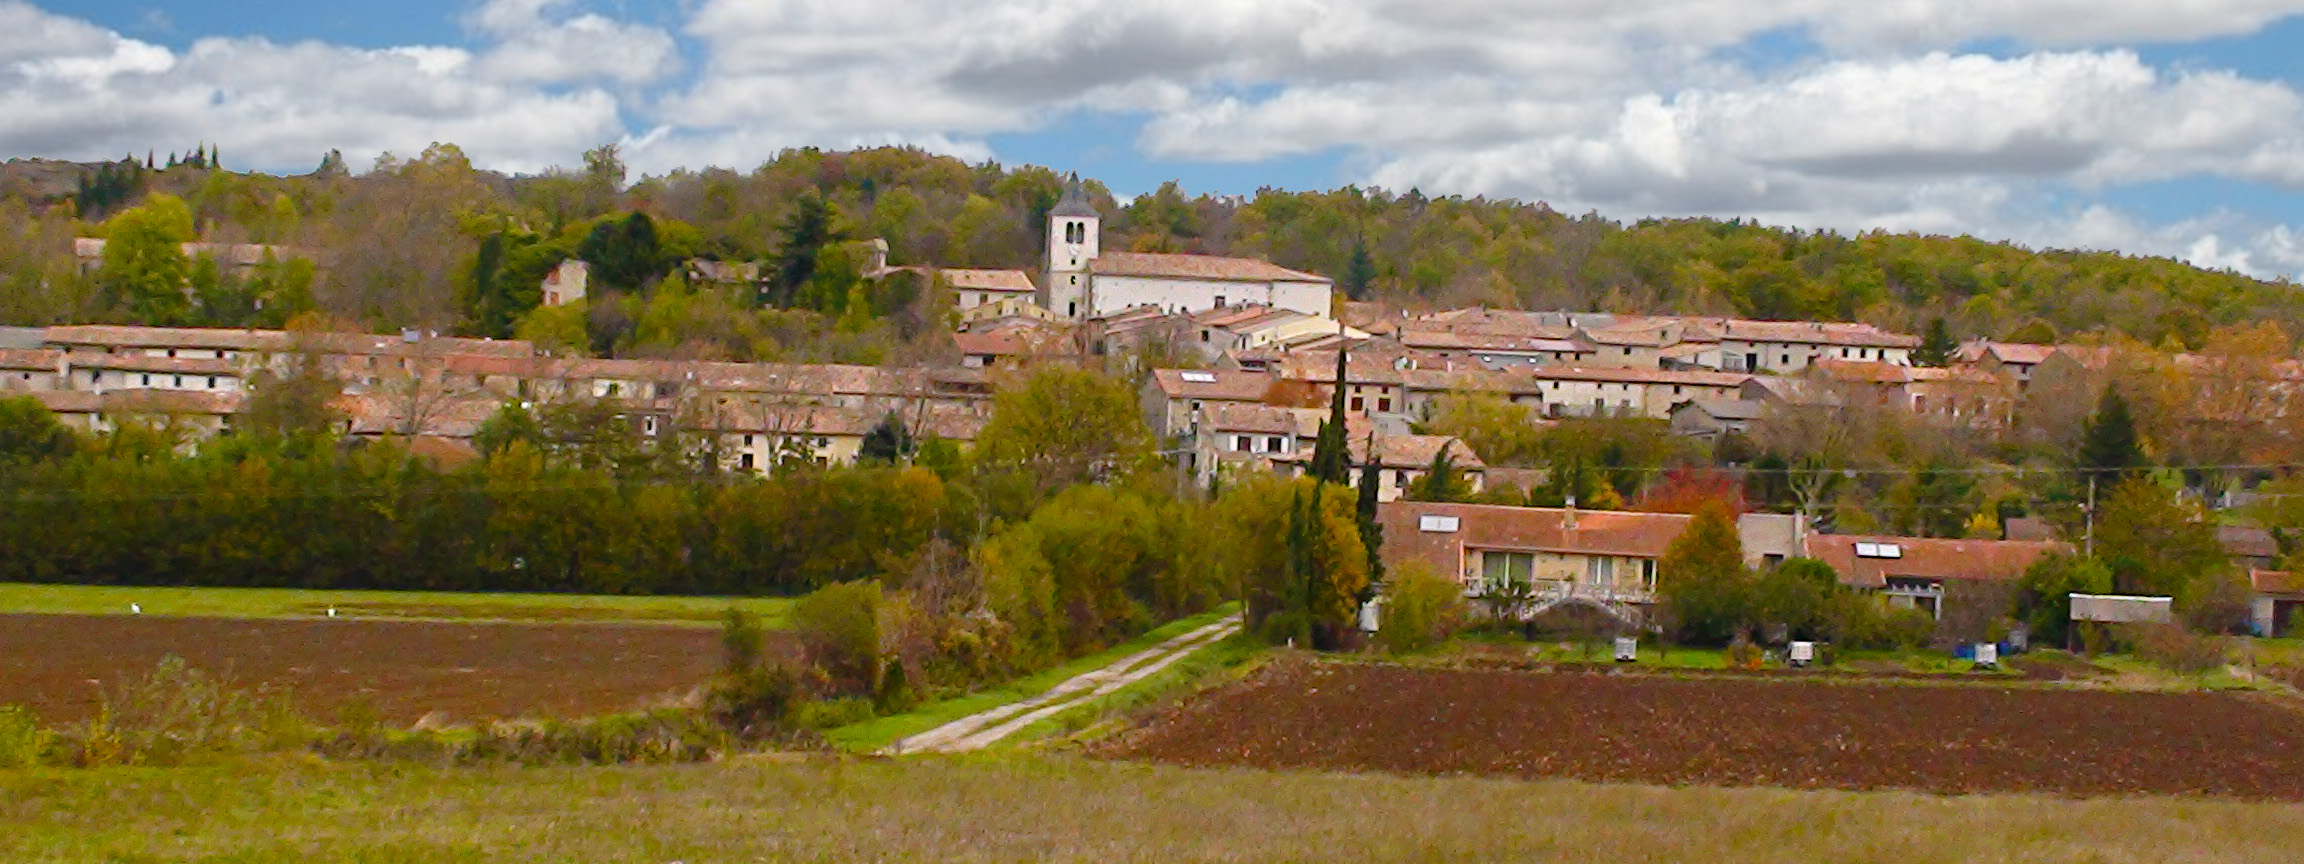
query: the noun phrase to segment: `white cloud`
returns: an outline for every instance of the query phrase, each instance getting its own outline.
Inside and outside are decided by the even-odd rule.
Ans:
[[[74,38],[43,54],[0,65],[0,151],[79,158],[103,158],[207,142],[220,145],[228,165],[313,166],[328,149],[342,149],[356,164],[388,150],[409,156],[433,142],[456,142],[481,165],[509,170],[538,170],[623,133],[617,99],[601,90],[581,88],[555,93],[482,75],[470,51],[433,47],[366,50],[309,42],[282,44],[256,38],[200,39],[181,52],[119,36],[16,4],[0,4],[0,14],[23,28],[59,32]]]
[[[622,138],[633,166],[647,172],[715,164],[748,168],[786,147],[905,143],[974,160],[995,157],[994,136],[1037,131],[1077,112],[1145,116],[1135,147],[1150,158],[1250,162],[1341,152],[1361,182],[1436,192],[1519,196],[1619,215],[1740,214],[1807,226],[1953,231],[2188,255],[2263,272],[2293,272],[2301,263],[2294,232],[2224,216],[2153,226],[2086,206],[2105,189],[2205,175],[2304,189],[2304,99],[2292,85],[2211,69],[2153,67],[2123,46],[2249,34],[2304,9],[2304,0],[1236,0],[691,0],[679,38],[582,0],[481,0],[462,18],[474,45],[376,50],[246,39],[203,40],[178,53],[9,0],[0,3],[0,148],[91,157],[178,139],[222,140],[229,155],[301,166],[332,145],[357,155],[456,140],[482,165],[519,171],[569,161],[590,144]],[[1979,41],[2005,46],[2001,57],[1962,52]],[[1810,45],[1795,57],[1753,43]]]

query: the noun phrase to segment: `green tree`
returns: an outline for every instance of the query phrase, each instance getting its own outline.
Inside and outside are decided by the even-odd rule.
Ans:
[[[1356,301],[1364,301],[1370,297],[1377,271],[1364,239],[1355,242],[1351,255],[1347,261],[1341,286],[1349,298]]]
[[[2107,487],[2131,475],[2148,463],[2139,443],[2136,425],[2128,402],[2115,387],[2105,387],[2095,412],[2086,421],[2077,458],[2083,478]]]
[[[1300,645],[1331,647],[1353,625],[1367,582],[1365,546],[1358,536],[1352,502],[1323,483],[1306,478],[1287,479],[1266,476],[1249,479],[1229,490],[1218,505],[1218,522],[1223,528],[1225,564],[1244,594],[1248,627],[1276,643],[1293,639]]]
[[[1346,392],[1348,388],[1348,349],[1340,345],[1337,352],[1337,363],[1330,414],[1319,429],[1309,470],[1312,477],[1324,483],[1346,484],[1349,479],[1349,460],[1346,418]],[[1368,458],[1375,459],[1377,454],[1370,453]]]
[[[1047,365],[1038,368],[1019,385],[1006,388],[995,396],[991,416],[977,438],[978,463],[987,470],[1018,478],[1034,502],[1066,486],[1132,474],[1153,464],[1155,445],[1127,385],[1097,372],[1061,365]]]
[[[910,459],[915,449],[915,443],[910,432],[894,412],[889,412],[864,436],[857,459],[861,462],[894,463]]]
[[[54,415],[37,399],[28,395],[0,396],[0,468],[12,463],[20,464],[59,459],[73,453],[77,440],[72,432],[56,420]]]
[[[1822,634],[1828,604],[1843,591],[1836,573],[1830,565],[1817,559],[1801,557],[1786,560],[1759,576],[1754,587],[1755,617],[1759,622],[1786,627],[1790,639],[1812,639]]]
[[[318,352],[305,348],[287,355],[283,371],[260,370],[249,379],[251,393],[245,410],[238,419],[239,428],[257,436],[283,440],[309,439],[322,440],[331,439],[346,418],[337,403],[342,396],[342,382],[325,368]]]
[[[2092,594],[2110,593],[2113,589],[2113,575],[2100,560],[2062,553],[2051,553],[2036,560],[2025,572],[2019,584],[2017,615],[2025,622],[2033,644],[2049,646],[2063,644],[2067,641],[2070,621],[2070,595],[2075,593]]]
[[[1365,451],[1368,455],[1362,466],[1358,480],[1355,513],[1362,542],[1366,552],[1369,581],[1371,585],[1384,582],[1385,570],[1381,557],[1383,534],[1380,520],[1381,460],[1376,458],[1373,432],[1366,442]]]
[[[638,292],[647,288],[668,269],[671,263],[659,239],[655,222],[647,213],[635,211],[620,218],[604,218],[595,223],[577,248],[577,256],[590,264],[590,279],[604,288]]]
[[[885,603],[880,585],[869,580],[828,585],[800,598],[793,606],[789,617],[794,635],[807,661],[822,673],[832,693],[839,695],[870,695],[879,683],[882,655],[880,617]]]
[[[544,448],[548,442],[547,433],[535,414],[519,401],[507,401],[481,423],[474,435],[473,444],[485,456],[491,456],[508,448],[518,441],[531,448]]]
[[[164,194],[149,197],[142,205],[121,212],[106,223],[107,239],[97,276],[108,305],[126,312],[134,322],[154,326],[173,326],[191,322],[191,303],[187,293],[192,266],[181,245],[196,239],[191,209],[182,198]]]
[[[783,237],[773,264],[767,304],[781,307],[792,307],[800,297],[803,290],[816,275],[820,257],[828,246],[848,238],[839,226],[833,205],[817,192],[809,190],[798,197],[783,229]]]
[[[1658,594],[1676,625],[1680,639],[1702,644],[1724,644],[1749,626],[1754,610],[1752,576],[1744,564],[1741,543],[1732,517],[1726,505],[1714,501],[1701,507],[1681,534],[1670,543],[1658,566]]]
[[[1411,484],[1408,496],[1411,500],[1431,502],[1459,502],[1470,494],[1470,485],[1463,470],[1454,464],[1451,446],[1443,446],[1437,450],[1425,475]]]
[[[1931,367],[1947,367],[1960,346],[1951,335],[1946,321],[1942,316],[1931,320],[1920,344],[1912,353],[1912,361],[1917,365]]]
[[[2217,539],[2214,523],[2197,504],[2179,500],[2175,494],[2146,477],[2135,477],[2120,483],[2102,496],[2094,528],[2094,552],[2112,571],[2115,590],[2174,597],[2180,610],[2188,606],[2199,589],[2209,586],[2215,577],[2226,575],[2232,566]]]
[[[1469,620],[1469,609],[1462,586],[1458,581],[1441,576],[1419,560],[1402,567],[1400,573],[1386,586],[1376,638],[1378,643],[1391,652],[1402,653],[1421,649],[1445,640]]]

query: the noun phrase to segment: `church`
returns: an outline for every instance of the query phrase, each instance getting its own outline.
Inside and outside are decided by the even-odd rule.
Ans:
[[[1191,314],[1228,306],[1261,305],[1323,318],[1331,317],[1334,289],[1332,279],[1254,259],[1201,255],[1100,251],[1100,214],[1075,185],[1049,213],[1047,255],[1040,299],[1043,308],[1066,320],[1083,320],[1109,316],[1135,307],[1151,306],[1173,313]]]

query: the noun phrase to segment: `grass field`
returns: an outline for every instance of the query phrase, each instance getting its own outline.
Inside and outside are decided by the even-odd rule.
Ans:
[[[131,614],[132,603],[148,615],[271,619],[326,617],[332,607],[340,617],[443,621],[483,621],[618,623],[654,623],[688,626],[718,626],[731,603],[759,615],[765,627],[782,627],[792,601],[782,598],[761,598],[314,590],[292,589],[133,587],[0,583],[0,613],[67,614]]]
[[[1007,757],[748,761],[700,766],[542,769],[456,769],[287,763],[162,770],[0,771],[0,860],[15,862],[364,862],[1073,861],[1128,862],[1403,861],[1611,862],[1708,860],[1922,864],[1981,861],[2066,862],[2292,862],[2304,844],[2304,806],[2173,799],[2073,800],[2025,796],[1944,797],[1894,792],[1862,793],[1696,788],[1173,768],[1056,757]]]
[[[829,730],[824,735],[837,747],[852,752],[874,752],[901,738],[924,732],[960,718],[1035,696],[1070,678],[1106,666],[1122,658],[1218,620],[1237,609],[1233,603],[1210,612],[1174,621],[1111,649],[1077,659],[1058,667],[972,693],[928,703],[910,712],[878,718]]]

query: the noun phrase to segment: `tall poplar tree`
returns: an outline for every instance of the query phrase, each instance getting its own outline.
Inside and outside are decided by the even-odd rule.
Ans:
[[[1340,344],[1338,348],[1335,381],[1330,416],[1319,429],[1310,470],[1313,477],[1324,483],[1344,484],[1348,482],[1349,470],[1349,458],[1346,434],[1346,402],[1348,350]]]

